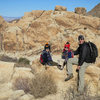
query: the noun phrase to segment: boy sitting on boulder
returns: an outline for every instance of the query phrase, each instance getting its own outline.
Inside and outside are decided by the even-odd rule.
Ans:
[[[52,58],[50,52],[50,47],[49,46],[45,46],[45,47],[40,56],[40,60],[41,64],[46,65],[52,66],[56,66],[59,67],[60,65],[60,67],[62,66],[52,60]]]

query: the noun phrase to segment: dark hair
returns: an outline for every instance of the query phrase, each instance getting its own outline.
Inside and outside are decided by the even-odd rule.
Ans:
[[[78,38],[78,40],[84,40],[84,36],[83,35],[79,35]]]
[[[66,44],[71,44],[68,42],[66,42]]]

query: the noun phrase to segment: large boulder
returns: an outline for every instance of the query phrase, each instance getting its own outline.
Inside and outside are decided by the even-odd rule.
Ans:
[[[86,15],[86,8],[81,7],[77,7],[76,9],[75,7],[75,13],[79,14]]]
[[[55,10],[56,11],[67,11],[67,8],[63,6],[56,5]]]
[[[32,17],[35,19],[40,17],[44,12],[44,10],[32,10],[32,12],[25,12],[23,18]]]
[[[0,92],[0,100],[7,100],[12,96],[13,92],[12,90],[7,90],[3,92]]]
[[[3,41],[4,49],[5,50],[12,50],[10,51],[14,50],[17,51],[15,50],[23,49],[23,41],[22,37],[23,39],[23,34],[21,34],[21,30],[22,31],[19,27],[15,26],[10,26],[12,27],[8,27],[6,31],[6,33],[4,33]],[[20,49],[19,47],[20,45]],[[10,38],[9,39],[9,37],[10,37]]]
[[[3,83],[1,84],[9,82],[11,80],[14,70],[14,63],[12,63],[4,62],[0,61],[0,77],[1,75],[0,79],[0,83]]]

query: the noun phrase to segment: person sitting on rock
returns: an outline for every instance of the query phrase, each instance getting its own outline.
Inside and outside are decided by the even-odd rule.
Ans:
[[[65,45],[62,53],[62,59],[65,59],[63,65],[61,69],[63,69],[65,65],[67,65],[67,61],[69,58],[73,58],[74,55],[71,49],[70,49],[70,43],[68,42]],[[67,67],[67,66],[66,67]],[[67,68],[66,69],[67,69]]]
[[[62,66],[52,60],[52,57],[50,53],[50,48],[51,47],[47,46],[43,48],[45,49],[42,51],[41,57],[40,55],[40,60],[41,64],[45,65],[54,66],[58,66],[56,67],[60,66]]]

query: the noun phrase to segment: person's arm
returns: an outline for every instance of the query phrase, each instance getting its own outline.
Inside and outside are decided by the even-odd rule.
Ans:
[[[78,66],[81,66],[84,62],[84,61],[86,58],[87,52],[87,48],[85,44],[84,47],[83,46],[82,51],[80,55],[79,56]]]
[[[78,55],[79,53],[79,46],[76,51],[72,52],[75,54],[73,55]]]

